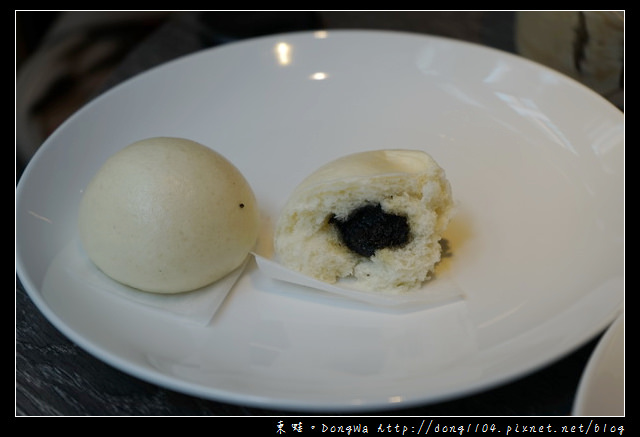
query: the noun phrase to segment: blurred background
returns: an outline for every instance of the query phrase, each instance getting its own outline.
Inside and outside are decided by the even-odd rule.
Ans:
[[[77,110],[112,87],[151,68],[192,52],[251,37],[294,31],[326,29],[369,29],[411,32],[452,38],[522,55],[550,66],[584,83],[623,111],[624,105],[624,13],[620,11],[336,11],[249,12],[203,11],[16,11],[16,183],[32,157],[50,134]],[[16,359],[21,364],[16,373],[18,414],[26,415],[55,414],[100,414],[110,407],[110,414],[221,414],[260,414],[261,410],[235,407],[185,396],[147,384],[113,369],[78,349],[46,322],[17,286],[18,309],[16,339]],[[566,415],[570,413],[580,373],[596,343],[595,339],[589,344],[550,367],[506,386],[460,400],[409,411],[414,414],[492,414],[495,409],[514,415]],[[53,380],[47,366],[53,365],[48,350],[73,363],[64,379]],[[96,389],[85,396],[85,403],[80,406],[72,399],[85,384]],[[103,399],[102,392],[117,393],[118,403]],[[94,402],[86,401],[95,394]]]
[[[394,30],[445,36],[472,42],[480,42],[513,52],[513,12],[441,11],[366,12],[320,11],[274,12],[154,11],[16,11],[16,143],[18,176],[41,144],[60,124],[87,102],[114,85],[137,73],[185,54],[239,39],[291,31],[341,28]]]
[[[624,92],[624,11],[618,11],[259,11],[16,11],[16,160],[18,177],[39,146],[60,124],[87,102],[114,85],[149,68],[188,53],[241,39],[284,32],[323,29],[372,29],[411,32],[442,36],[480,44],[529,57],[582,81],[622,109]]]

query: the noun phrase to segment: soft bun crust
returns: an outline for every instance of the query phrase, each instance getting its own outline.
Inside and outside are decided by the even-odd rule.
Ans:
[[[435,265],[441,259],[441,248],[439,242],[451,216],[453,205],[450,186],[441,167],[427,154],[421,151],[393,149],[362,152],[342,157],[321,167],[301,182],[288,199],[277,221],[274,236],[274,247],[278,260],[287,267],[332,284],[342,278],[354,278],[362,288],[392,293],[414,289],[428,279]],[[332,217],[343,219],[355,210],[367,204],[380,204],[385,213],[406,216],[410,229],[410,240],[405,246],[379,249],[370,257],[361,256],[347,248],[335,226],[330,223]]]
[[[116,281],[141,290],[158,293],[175,293],[193,290],[214,282],[240,266],[257,240],[259,215],[253,191],[239,170],[220,154],[196,142],[181,138],[157,137],[136,142],[113,155],[96,174],[84,192],[79,209],[79,231],[82,244],[89,257],[99,269]]]

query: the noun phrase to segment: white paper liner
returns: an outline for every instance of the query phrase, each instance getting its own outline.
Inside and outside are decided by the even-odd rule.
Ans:
[[[77,236],[55,257],[47,272],[45,282],[48,288],[73,286],[102,291],[127,300],[162,312],[202,326],[207,325],[215,314],[243,272],[251,256],[249,254],[242,265],[224,277],[209,285],[193,291],[173,294],[162,294],[140,291],[122,284],[110,278],[102,272],[93,264],[84,251]]]
[[[273,279],[315,289],[321,291],[327,292],[375,305],[382,306],[398,306],[411,304],[440,305],[456,302],[464,299],[464,294],[460,287],[455,283],[449,275],[444,274],[425,283],[421,288],[403,293],[385,293],[378,291],[371,291],[359,289],[356,282],[344,278],[333,285],[316,279],[287,268],[274,259],[265,257],[253,252],[260,271]]]
[[[212,284],[193,291],[171,294],[163,294],[144,292],[118,284],[119,286],[110,288],[116,293],[128,299],[183,318],[188,321],[203,325],[207,325],[215,314],[244,270],[250,257],[248,256],[240,267]]]

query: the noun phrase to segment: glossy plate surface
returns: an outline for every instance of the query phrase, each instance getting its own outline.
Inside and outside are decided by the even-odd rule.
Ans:
[[[583,86],[542,66],[502,52],[442,38],[391,32],[337,31],[278,35],[230,44],[184,57],[144,73],[106,93],[75,114],[45,142],[24,173],[16,192],[16,261],[18,273],[35,304],[58,329],[95,356],[139,378],[189,394],[222,401],[263,407],[318,411],[403,407],[462,396],[503,383],[552,362],[592,338],[613,321],[623,307],[623,117],[620,111]],[[409,148],[427,150],[446,171],[459,209],[446,234],[451,253],[438,268],[464,295],[463,300],[435,307],[383,308],[271,280],[251,261],[209,324],[200,326],[110,293],[111,281],[93,272],[76,246],[77,208],[85,185],[109,156],[133,141],[152,136],[178,136],[198,141],[222,153],[242,171],[256,192],[264,220],[259,250],[269,251],[271,226],[290,192],[307,175],[321,165],[344,154],[372,149]]]
[[[580,382],[575,401],[573,414],[583,416],[623,416],[625,412],[625,334],[624,314],[615,320],[602,337],[588,363]]]

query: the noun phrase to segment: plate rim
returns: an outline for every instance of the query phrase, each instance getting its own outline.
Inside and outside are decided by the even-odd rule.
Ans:
[[[602,336],[598,341],[587,362],[579,381],[572,410],[572,414],[576,416],[587,416],[596,414],[587,410],[587,403],[589,398],[595,396],[591,391],[591,385],[596,377],[595,372],[598,367],[601,366],[604,358],[604,353],[610,346],[613,341],[617,339],[617,336],[622,336],[623,344],[623,354],[624,356],[625,320],[625,315],[623,310],[606,328]],[[622,407],[624,411],[625,404],[623,399]],[[624,412],[619,415],[625,416]]]
[[[230,49],[237,44],[256,44],[282,37],[293,37],[312,34],[308,31],[262,36],[238,41],[184,55],[144,71],[120,83],[86,104],[64,122],[53,134],[48,137],[25,168],[16,187],[16,271],[24,289],[34,304],[57,329],[92,355],[135,377],[169,388],[196,396],[224,402],[248,404],[264,408],[294,408],[287,402],[283,403],[269,399],[248,399],[244,394],[234,399],[233,393],[225,391],[218,396],[211,397],[211,391],[220,391],[208,387],[204,389],[195,384],[182,380],[174,381],[169,375],[159,374],[169,380],[159,382],[156,378],[148,376],[148,370],[142,371],[119,357],[115,357],[106,350],[95,345],[73,329],[52,310],[44,300],[39,287],[35,285],[21,254],[18,243],[20,227],[17,220],[18,208],[25,185],[36,164],[54,141],[55,135],[73,121],[77,115],[132,81],[137,80],[151,71],[165,67],[169,64],[187,61],[191,56],[205,56],[217,50]],[[533,65],[537,68],[544,68],[600,98],[602,102],[619,112],[615,106],[594,91],[573,79],[547,67],[505,51],[471,42],[441,36],[417,34],[411,32],[379,30],[328,30],[331,35],[357,34],[364,35],[371,33],[378,35],[391,34],[401,37],[406,36],[422,38],[426,40],[432,39],[443,40],[455,45],[462,45],[475,50],[480,49],[498,53],[499,56],[507,56]],[[385,402],[362,405],[349,405],[339,404],[337,408],[356,411],[377,408],[399,408],[424,403],[425,399],[413,399],[394,405]],[[592,338],[616,317],[615,311],[578,344],[574,348],[581,346]],[[507,382],[511,378],[524,376],[522,371],[514,371],[514,374],[500,380],[477,385],[473,392]],[[296,404],[295,409],[314,411],[336,408],[336,406],[301,405]],[[562,357],[556,356],[537,366],[536,369]],[[462,389],[457,392],[469,392]],[[451,395],[457,397],[460,393]]]

